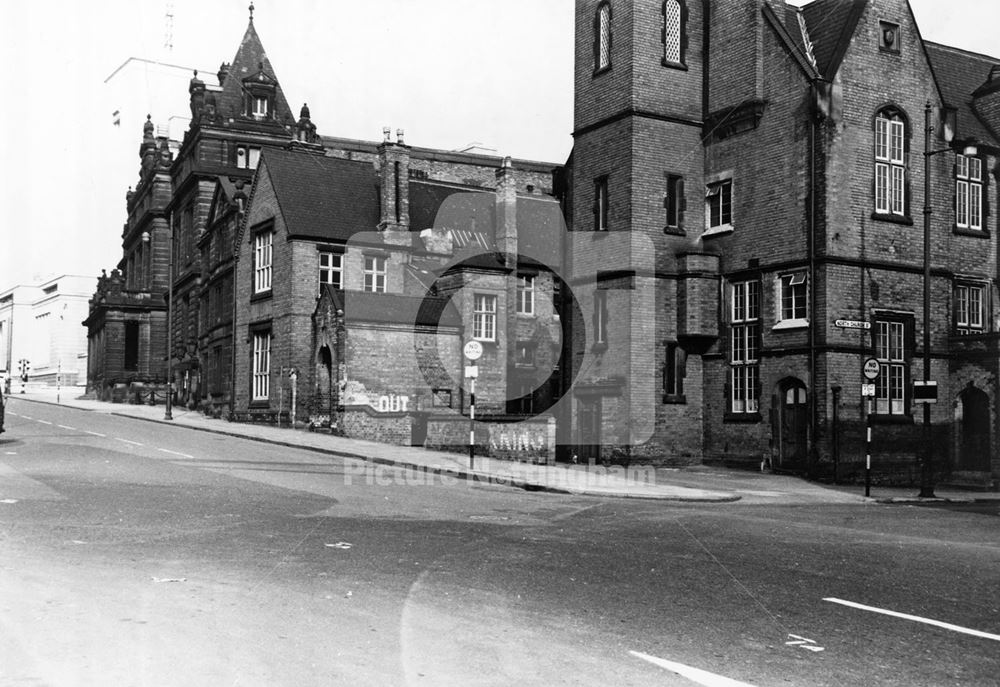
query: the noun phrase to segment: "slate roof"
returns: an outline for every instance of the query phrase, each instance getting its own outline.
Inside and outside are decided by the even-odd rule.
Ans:
[[[251,19],[222,86],[222,91],[215,94],[218,111],[226,116],[237,117],[243,115],[243,79],[262,71],[268,77],[277,83],[277,78]],[[287,120],[295,121],[279,82],[277,86],[274,107],[275,120],[279,125]]]
[[[409,184],[411,229],[417,232],[429,228],[450,229],[457,249],[467,249],[471,252],[495,250],[496,194],[491,190],[458,187],[426,181],[414,181]],[[524,256],[557,268],[561,266],[564,225],[561,207],[553,197],[540,195],[518,195],[516,212],[519,252]],[[482,266],[496,266],[496,260],[487,259]]]
[[[952,47],[930,42],[925,42],[927,53],[946,104],[957,108],[956,138],[963,139],[970,137],[984,143],[998,144],[997,132],[992,132],[976,113],[973,104],[973,92],[987,81],[992,67],[1000,63],[1000,59],[962,50]]]
[[[345,319],[348,324],[360,322],[407,325],[452,327],[456,328],[461,326],[460,314],[450,299],[432,296],[421,297],[396,294],[350,291],[343,295]]]
[[[261,166],[266,168],[271,180],[280,210],[290,236],[326,241],[345,242],[358,232],[375,231],[380,218],[376,173],[371,163],[268,148],[263,151]]]
[[[805,19],[814,54],[819,72],[827,79],[833,79],[845,55],[868,0],[815,0],[800,10]]]

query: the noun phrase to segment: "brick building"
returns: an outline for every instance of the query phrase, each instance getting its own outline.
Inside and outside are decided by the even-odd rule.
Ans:
[[[1000,126],[1000,60],[922,41],[907,0],[818,0],[799,9],[775,0],[577,0],[574,141],[566,215],[575,233],[593,232],[591,239],[574,242],[572,284],[582,315],[574,321],[573,438],[583,452],[592,454],[632,440],[635,453],[681,461],[708,458],[771,463],[777,469],[830,474],[836,460],[842,475],[855,472],[864,455],[863,432],[868,413],[861,395],[865,359],[879,361],[872,414],[875,468],[901,479],[917,479],[920,447],[931,442],[936,471],[986,482],[1000,474],[997,450],[996,218],[992,211]],[[922,433],[923,404],[914,403],[914,382],[924,380],[924,327],[929,327],[929,378],[938,384],[938,402],[930,405],[931,434]],[[606,268],[602,241],[628,235],[631,266]],[[923,316],[923,217],[929,217],[929,322]],[[654,369],[659,382],[654,389],[640,374]]]
[[[325,150],[265,151],[255,179],[237,246],[236,293],[235,418],[272,421],[293,413],[296,420],[358,436],[398,443],[465,444],[468,434],[461,412],[469,407],[463,377],[462,345],[471,338],[482,342],[485,352],[479,364],[477,415],[511,420],[543,414],[560,390],[551,373],[562,353],[561,326],[554,293],[561,252],[539,238],[561,236],[562,210],[551,193],[553,165],[406,146],[402,139],[388,140],[377,143],[324,138]],[[517,248],[520,235],[532,237],[534,245]],[[548,420],[543,418],[531,431],[548,431]],[[482,442],[489,443],[489,427],[482,427]],[[463,438],[452,442],[460,422]]]
[[[150,388],[162,395],[170,359],[176,402],[221,415],[229,412],[231,404],[233,293],[233,240],[253,174],[263,149],[270,147],[309,146],[316,140],[316,127],[310,122],[307,106],[295,120],[254,26],[251,8],[250,20],[232,63],[222,62],[214,84],[204,82],[196,70],[188,85],[191,122],[180,142],[170,140],[167,133],[156,134],[152,118],[147,117],[139,153],[141,162],[139,183],[127,193],[128,218],[122,233],[123,256],[113,272],[100,280],[86,322],[94,362],[88,380],[91,392],[102,397],[145,397]],[[174,303],[171,334],[167,335],[167,303],[172,282]]]

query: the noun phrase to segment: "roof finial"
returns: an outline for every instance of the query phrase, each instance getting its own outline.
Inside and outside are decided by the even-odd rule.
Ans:
[[[251,0],[250,4],[248,9],[249,9],[250,16],[249,18],[251,24],[253,21],[254,5],[252,0]]]

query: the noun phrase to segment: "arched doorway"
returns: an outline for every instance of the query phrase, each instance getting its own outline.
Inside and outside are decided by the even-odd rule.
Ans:
[[[778,383],[774,397],[775,417],[772,429],[776,447],[774,467],[783,470],[805,470],[807,466],[808,450],[809,412],[808,397],[805,385],[799,379],[787,378]]]
[[[316,363],[316,387],[314,397],[315,409],[318,413],[332,417],[333,385],[333,358],[330,347],[324,344],[319,348]]]
[[[990,471],[990,404],[988,395],[971,383],[960,393],[959,400],[961,405],[958,469],[964,471]]]

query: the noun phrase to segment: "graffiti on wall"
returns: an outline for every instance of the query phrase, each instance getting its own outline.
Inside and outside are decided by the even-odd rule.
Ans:
[[[394,393],[386,393],[382,394],[369,391],[362,382],[351,380],[341,385],[342,396],[344,405],[364,405],[368,406],[377,412],[386,413],[409,412],[410,396]]]

